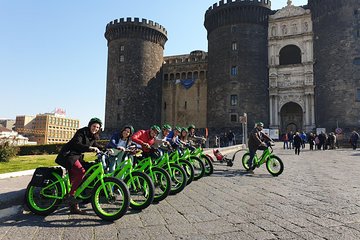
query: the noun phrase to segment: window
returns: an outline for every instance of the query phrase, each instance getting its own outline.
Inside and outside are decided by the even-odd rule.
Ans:
[[[167,105],[165,101],[164,104],[164,110],[166,110]]]
[[[185,109],[187,109],[187,101],[185,101],[184,108]]]
[[[280,50],[280,57],[279,55],[280,61],[280,65],[286,65],[297,64],[301,64],[301,52],[300,48],[294,45],[289,45],[287,46],[286,46]]]
[[[237,122],[238,116],[237,114],[230,114],[230,121],[233,122]]]
[[[232,106],[236,106],[238,103],[238,99],[237,95],[231,95],[230,98],[230,105]]]
[[[231,75],[233,76],[237,75],[237,66],[232,66],[231,69]]]
[[[237,50],[237,42],[232,42],[232,43],[231,47],[233,51]]]
[[[124,79],[122,78],[124,77],[120,76],[118,78],[118,84],[122,84]]]
[[[122,103],[122,99],[118,99],[117,104],[117,105],[121,105]]]
[[[120,51],[124,51],[124,45],[121,45],[120,47]]]
[[[120,121],[121,120],[121,116],[118,112],[117,116],[117,120]]]
[[[356,101],[360,102],[360,88],[358,88],[356,94]]]
[[[124,62],[124,55],[120,55],[119,60],[119,62]]]

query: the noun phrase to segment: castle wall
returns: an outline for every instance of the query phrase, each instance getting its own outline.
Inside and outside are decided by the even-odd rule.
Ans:
[[[200,51],[195,51],[188,55],[174,56],[165,58],[165,63],[163,67],[163,80],[162,123],[168,123],[172,125],[187,126],[194,123],[197,128],[206,128],[207,104],[207,81],[206,77],[207,69],[207,53]],[[188,86],[185,84],[193,82],[193,84]]]
[[[314,58],[315,56],[314,74],[316,89],[315,101],[316,109],[316,121],[319,127],[324,127],[331,131],[339,125],[339,127],[351,129],[360,125],[360,99],[357,99],[357,94],[360,90],[360,64],[355,60],[360,58],[360,1],[356,0],[344,0],[338,1],[330,0],[326,1],[318,0],[310,0],[309,3],[313,15],[314,39]]]

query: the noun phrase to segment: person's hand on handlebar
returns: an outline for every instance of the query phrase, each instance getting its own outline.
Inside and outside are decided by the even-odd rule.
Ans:
[[[101,151],[96,147],[89,147],[89,150],[94,152],[98,153]]]
[[[148,143],[144,143],[143,146],[144,147],[148,149],[152,148],[151,147]]]

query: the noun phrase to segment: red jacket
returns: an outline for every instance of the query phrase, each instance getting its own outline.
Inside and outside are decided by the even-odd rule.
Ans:
[[[132,141],[142,146],[144,146],[145,143],[148,143],[151,147],[155,142],[155,138],[151,138],[150,134],[150,130],[138,130],[132,137]],[[141,149],[145,152],[149,152],[151,150],[147,148],[145,148]]]

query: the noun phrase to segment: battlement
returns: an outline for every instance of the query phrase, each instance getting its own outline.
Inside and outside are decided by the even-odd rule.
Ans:
[[[213,30],[219,27],[229,25],[245,23],[257,24],[266,26],[268,23],[268,18],[271,13],[271,0],[222,0],[217,3],[213,4],[205,13],[205,20],[204,25],[208,32],[208,34]]]
[[[116,19],[107,24],[106,28],[105,37],[109,42],[116,39],[123,38],[139,38],[159,44],[160,44],[163,48],[167,39],[167,32],[165,28],[159,24],[153,21],[145,19],[133,18],[129,17],[125,18]]]
[[[195,50],[197,51],[193,51],[189,54],[177,55],[172,56],[168,56],[164,57],[164,64],[185,64],[194,63],[207,62],[207,53],[203,51],[199,50]]]
[[[142,18],[140,22],[140,18],[136,18],[126,17],[128,18],[124,18],[116,19],[112,21],[107,24],[106,29],[116,27],[120,25],[126,25],[130,24],[134,25],[145,26],[155,29],[156,29],[161,32],[165,35],[167,36],[167,32],[165,28],[161,25],[154,21]]]
[[[231,5],[236,5],[259,6],[266,7],[270,9],[271,9],[271,1],[269,0],[222,0],[217,3],[215,3],[211,6],[210,6],[206,12],[206,14],[207,14],[214,10]]]

